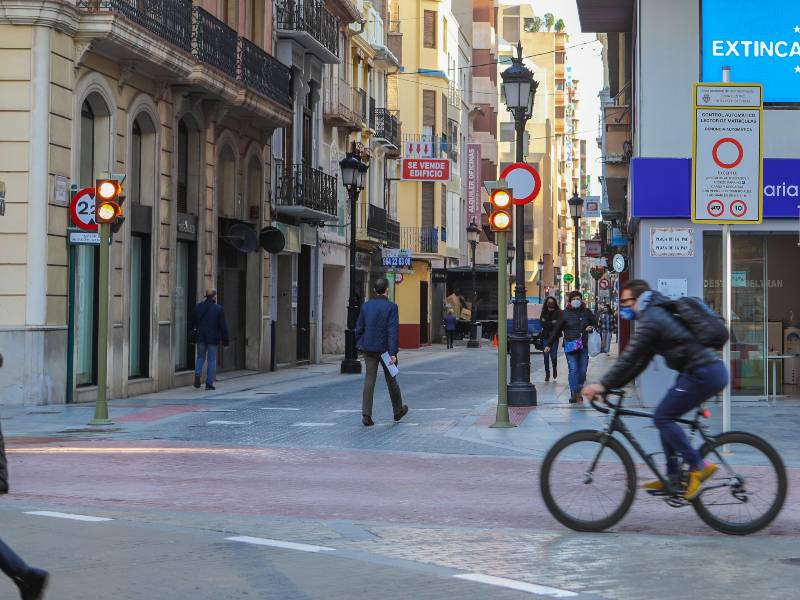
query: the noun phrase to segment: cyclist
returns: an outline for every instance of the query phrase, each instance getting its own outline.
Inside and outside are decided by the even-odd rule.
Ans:
[[[638,321],[629,344],[612,367],[598,383],[586,385],[581,393],[591,400],[609,389],[621,388],[641,373],[657,353],[663,356],[669,368],[679,372],[677,379],[657,408],[654,417],[654,422],[659,431],[667,462],[667,475],[671,482],[678,482],[682,459],[690,465],[689,479],[684,496],[688,501],[697,497],[703,483],[716,472],[718,466],[704,461],[698,451],[691,446],[684,431],[675,420],[698,406],[724,389],[728,382],[728,373],[724,364],[713,350],[700,343],[688,327],[673,314],[673,301],[654,290],[644,280],[629,280],[622,288],[619,302],[621,319]],[[664,487],[659,479],[644,483],[645,489],[659,490]]]

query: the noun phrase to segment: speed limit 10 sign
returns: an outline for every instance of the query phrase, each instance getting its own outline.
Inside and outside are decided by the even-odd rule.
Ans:
[[[72,222],[81,229],[87,231],[98,231],[98,226],[95,220],[95,192],[94,188],[84,188],[76,193],[73,197],[70,204],[70,214]]]

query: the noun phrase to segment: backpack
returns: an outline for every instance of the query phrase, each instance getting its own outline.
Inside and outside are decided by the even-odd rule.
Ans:
[[[673,302],[673,311],[676,316],[703,346],[717,350],[721,350],[728,341],[730,336],[723,317],[714,311],[701,300],[693,297],[683,297]]]

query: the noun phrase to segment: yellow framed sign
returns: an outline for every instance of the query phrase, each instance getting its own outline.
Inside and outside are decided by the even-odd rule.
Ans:
[[[694,87],[694,112],[692,168],[692,222],[712,224],[760,224],[763,217],[763,135],[762,131],[763,93],[761,84],[721,83],[697,83]]]

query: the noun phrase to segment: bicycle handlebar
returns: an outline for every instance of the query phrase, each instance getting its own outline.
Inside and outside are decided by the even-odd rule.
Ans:
[[[605,404],[605,408],[599,404],[593,399],[589,402],[595,409],[602,413],[607,414],[609,413],[611,409],[617,409],[621,407],[625,394],[623,390],[614,389],[608,390],[602,394],[603,403]],[[608,399],[609,396],[615,396],[620,399],[615,403],[610,402]]]

